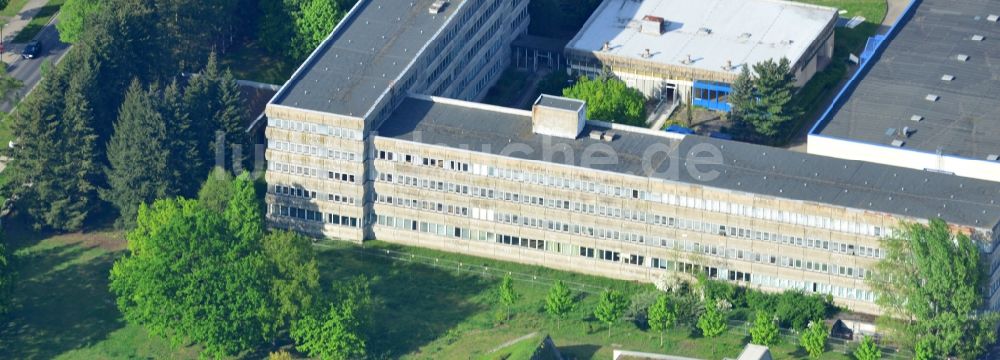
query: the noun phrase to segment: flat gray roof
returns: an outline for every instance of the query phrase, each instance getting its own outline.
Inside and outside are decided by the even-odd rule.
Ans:
[[[451,0],[440,14],[430,14],[428,10],[434,0],[362,0],[337,27],[331,37],[325,40],[285,85],[273,103],[303,109],[353,116],[363,116],[374,106],[377,100],[416,58],[418,53],[444,25],[448,19],[465,0]]]
[[[916,13],[903,26],[881,55],[870,61],[877,61],[827,123],[816,130],[820,135],[888,146],[896,139],[906,140],[902,148],[926,152],[984,160],[991,154],[1000,154],[1000,43],[1000,23],[987,20],[990,14],[1000,15],[1000,2],[993,0],[922,0],[916,9]],[[906,126],[913,132],[908,139],[899,133]],[[940,96],[937,101],[927,101],[928,94]],[[969,56],[968,61],[961,61],[956,57],[961,54]],[[982,41],[972,40],[974,35],[984,36]],[[945,75],[954,76],[951,81],[942,80]],[[915,115],[921,117],[920,121],[910,120]]]
[[[579,111],[586,103],[580,100],[543,94],[541,94],[534,104],[538,105],[572,111]]]
[[[837,9],[777,0],[666,0],[646,1],[624,0],[605,0],[566,48],[587,52],[601,52],[605,42],[610,42],[609,54],[640,61],[647,61],[708,71],[738,73],[740,66],[754,64],[770,59],[777,60],[785,56],[794,65],[837,17]],[[640,23],[646,15],[664,19],[664,32],[658,36],[641,32]],[[729,60],[735,69],[723,70]],[[650,50],[650,58],[643,57],[646,48]],[[693,63],[685,64],[689,54]]]
[[[640,176],[783,198],[821,203],[923,219],[939,217],[951,223],[990,229],[1000,222],[1000,183],[871,163],[832,158],[743,143],[698,136],[688,136],[680,140],[638,131],[613,130],[618,137],[609,143],[587,137],[591,130],[607,130],[590,122],[576,140],[533,134],[530,115],[485,107],[478,104],[446,103],[408,97],[378,130],[379,136],[493,154]],[[605,144],[617,154],[619,161],[609,164],[589,164],[582,161],[584,150],[595,144]],[[682,170],[675,177],[666,170],[673,164],[686,164],[690,161],[699,161],[698,169],[703,172],[718,171],[715,179],[701,178]],[[722,164],[705,164],[690,152],[713,146],[722,152]],[[661,150],[644,160],[644,153],[655,146]],[[567,157],[560,149],[568,149],[574,155]],[[545,148],[553,150],[543,154]]]

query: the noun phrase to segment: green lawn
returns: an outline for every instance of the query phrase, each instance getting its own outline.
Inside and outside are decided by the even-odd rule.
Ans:
[[[7,218],[5,222],[4,240],[14,251],[18,277],[14,299],[17,309],[0,324],[0,354],[9,359],[52,359],[196,358],[197,354],[192,348],[176,350],[165,341],[148,335],[141,327],[128,325],[123,321],[107,288],[109,271],[115,257],[123,250],[124,242],[117,232],[100,231],[91,233],[50,236],[33,231],[18,218]]]
[[[52,18],[59,10],[65,1],[66,0],[49,0],[47,4],[41,8],[24,29],[16,35],[12,42],[16,43],[24,43],[33,39]]]
[[[6,6],[2,9],[0,9],[0,17],[12,17],[17,15],[29,0],[9,0]]]
[[[398,246],[382,242],[368,242],[363,250],[347,243],[325,242],[321,252],[322,274],[329,281],[359,274],[375,277],[372,288],[381,308],[375,316],[375,334],[381,334],[371,339],[371,349],[378,349],[390,358],[419,359],[464,359],[490,356],[489,352],[502,344],[530,333],[549,334],[564,355],[581,359],[608,359],[615,348],[666,353],[717,360],[726,356],[735,358],[748,340],[742,329],[732,329],[728,335],[713,339],[700,338],[691,328],[680,326],[669,331],[665,348],[658,349],[658,335],[641,329],[633,323],[624,321],[614,327],[612,337],[607,339],[607,327],[593,319],[592,312],[600,289],[614,287],[632,295],[653,289],[651,285],[615,280],[424,249]],[[543,306],[545,294],[554,278],[564,280],[576,289],[580,302],[570,316],[558,323],[544,314]],[[513,271],[516,290],[523,296],[514,308],[512,320],[499,326],[495,320],[499,309],[493,299],[493,290],[499,281],[499,275]],[[772,348],[775,359],[805,359],[805,353],[789,341]],[[405,261],[385,257],[385,250],[413,255],[415,260]],[[829,352],[822,359],[849,359],[844,354]]]
[[[382,242],[369,242],[363,247],[340,242],[324,242],[318,247],[324,284],[362,274],[372,278],[372,290],[379,309],[375,314],[368,347],[373,354],[382,358],[435,359],[503,358],[505,353],[515,354],[537,345],[540,335],[491,353],[501,345],[531,333],[549,334],[565,356],[581,359],[608,359],[615,348],[660,352],[710,359],[736,356],[747,341],[745,330],[736,328],[716,339],[702,339],[689,327],[679,326],[669,331],[665,348],[657,349],[658,336],[626,320],[614,326],[612,338],[607,338],[607,328],[590,315],[602,288],[616,287],[631,295],[652,290],[652,286],[417,248],[402,247]],[[125,324],[107,289],[108,272],[115,258],[123,251],[124,243],[119,232],[107,231],[56,236],[35,233],[12,218],[4,238],[15,251],[20,276],[15,301],[18,307],[0,327],[0,354],[19,359],[104,359],[153,358],[196,359],[197,348],[172,346],[166,340],[148,335],[141,327]],[[578,308],[558,324],[543,313],[544,297],[553,279],[565,280],[579,297]],[[513,319],[498,325],[499,308],[494,304],[493,291],[501,274],[513,272],[516,289],[523,297],[513,309]],[[775,359],[804,359],[805,354],[790,341],[772,348]],[[848,359],[841,353],[827,352],[822,359]]]

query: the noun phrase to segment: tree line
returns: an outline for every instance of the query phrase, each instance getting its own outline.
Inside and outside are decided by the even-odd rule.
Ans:
[[[330,32],[358,0],[148,0],[148,5],[156,10],[162,20],[157,28],[159,34],[169,45],[170,55],[184,64],[187,71],[192,71],[205,65],[205,54],[213,51],[224,54],[236,46],[257,43],[273,55],[294,62],[301,62]],[[93,17],[121,5],[120,0],[67,0],[61,10],[60,21],[57,25],[62,41],[74,44],[82,40],[91,25]]]
[[[203,355],[215,357],[244,355],[249,352],[291,340],[298,350],[310,356],[325,359],[344,359],[362,357],[366,352],[364,330],[370,321],[372,300],[366,277],[347,279],[328,286],[321,285],[318,266],[311,240],[294,232],[265,230],[263,207],[254,182],[246,173],[234,178],[225,171],[218,168],[205,182],[196,199],[164,198],[139,206],[135,228],[126,234],[129,253],[116,261],[111,271],[110,288],[126,321],[142,326],[155,335],[168,338],[175,344],[199,344],[203,349]]]
[[[119,214],[119,225],[130,227],[140,203],[175,195],[193,196],[199,183],[216,163],[218,153],[231,152],[233,144],[246,147],[249,139],[242,134],[248,115],[237,85],[230,72],[220,69],[209,45],[216,37],[202,34],[216,30],[192,28],[185,32],[194,38],[179,43],[169,30],[180,20],[163,2],[148,0],[102,0],[100,10],[86,16],[85,30],[77,35],[75,45],[58,65],[46,75],[35,90],[17,106],[11,117],[15,146],[7,151],[11,159],[7,170],[10,180],[2,191],[16,200],[16,207],[34,219],[36,227],[65,231],[81,230],[93,217]],[[201,59],[197,73],[184,73],[191,59]],[[106,203],[112,204],[117,211],[106,211]],[[226,158],[226,164],[233,164],[233,158]]]

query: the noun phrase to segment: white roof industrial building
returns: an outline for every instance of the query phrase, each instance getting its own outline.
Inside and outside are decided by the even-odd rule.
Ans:
[[[570,51],[602,53],[625,59],[714,72],[737,74],[741,65],[750,65],[771,59],[788,58],[793,65],[803,66],[814,55],[818,44],[830,36],[837,17],[836,9],[792,2],[772,0],[655,0],[647,1],[625,0],[606,0],[599,7],[577,35],[566,47]],[[655,23],[660,21],[663,25],[658,30]]]

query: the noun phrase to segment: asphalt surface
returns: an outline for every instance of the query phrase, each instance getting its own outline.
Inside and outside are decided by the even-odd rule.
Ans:
[[[23,87],[19,90],[16,98],[23,98],[29,91],[35,87],[41,78],[41,66],[47,60],[54,66],[70,47],[68,44],[62,43],[59,39],[58,32],[54,25],[59,21],[57,19],[46,25],[34,38],[42,43],[41,55],[33,59],[24,59],[19,57],[16,61],[8,66],[8,71],[9,75],[23,82]],[[7,43],[5,47],[5,51],[13,51],[19,54],[24,44],[11,44]],[[13,104],[6,102],[0,105],[0,111],[9,112],[13,106]]]

